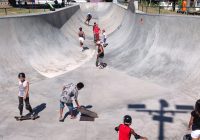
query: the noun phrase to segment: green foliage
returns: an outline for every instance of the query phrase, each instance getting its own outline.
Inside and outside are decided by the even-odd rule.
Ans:
[[[183,0],[178,0],[178,3],[179,7],[182,7],[182,4]]]

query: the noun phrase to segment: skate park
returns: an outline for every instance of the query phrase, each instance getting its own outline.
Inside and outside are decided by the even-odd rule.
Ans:
[[[22,139],[27,140],[42,140],[46,139],[51,140],[59,139],[76,140],[113,140],[118,138],[118,134],[114,131],[114,127],[121,123],[124,115],[128,114],[132,116],[133,120],[132,125],[136,132],[147,137],[150,140],[180,140],[186,134],[190,132],[187,129],[190,113],[195,102],[199,97],[199,51],[199,17],[187,16],[150,15],[143,13],[136,13],[132,4],[128,9],[112,3],[84,3],[77,4],[45,14],[37,14],[3,17],[0,18],[0,45],[1,49],[0,54],[0,107],[0,140]],[[58,121],[59,115],[59,98],[63,84],[71,82],[75,83],[80,81],[85,84],[85,88],[80,91],[79,98],[80,105],[89,106],[91,110],[96,112],[99,117],[93,121],[79,121],[79,114],[74,121],[67,117],[63,123]],[[20,72],[25,72],[30,83],[30,100],[32,107],[36,109],[40,117],[36,120],[30,120],[19,122],[13,118],[19,113],[17,96],[18,88],[18,83],[17,74]],[[96,56],[96,49],[93,39],[92,26],[88,26],[84,24],[85,18],[88,12],[94,14],[90,24],[97,22],[99,26],[107,31],[109,45],[105,49],[105,61],[108,65],[105,69],[99,69],[95,66]],[[89,49],[82,52],[79,46],[77,33],[80,26],[82,27],[86,35],[86,40],[84,44]]]

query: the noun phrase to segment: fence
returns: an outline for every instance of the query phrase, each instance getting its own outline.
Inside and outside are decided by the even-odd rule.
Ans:
[[[193,15],[200,15],[200,7],[188,7],[187,6],[186,11],[182,11],[182,8],[177,6],[176,7],[170,6],[150,6],[142,4],[138,4],[138,10],[146,13],[153,14],[178,14]]]

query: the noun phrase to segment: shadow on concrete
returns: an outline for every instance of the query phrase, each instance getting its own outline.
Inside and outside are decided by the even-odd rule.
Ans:
[[[77,117],[80,112],[76,109],[78,108],[74,108],[73,111],[73,115]],[[64,122],[64,121],[70,114],[69,110],[67,113],[66,112],[62,121]],[[82,106],[84,105],[80,106],[83,107],[87,109],[89,109],[93,107],[92,105]]]
[[[169,107],[169,105],[167,101],[163,99],[161,99],[160,101],[159,99],[160,105],[160,109],[158,110],[154,110],[146,109],[146,105],[142,104],[128,104],[128,109],[133,109],[137,111],[138,112],[142,112],[149,113],[149,115],[152,115],[153,113],[156,114],[152,116],[152,118],[154,121],[158,121],[159,122],[159,126],[158,131],[159,129],[159,134],[158,139],[160,140],[164,140],[165,137],[164,132],[164,124],[167,123],[173,123],[173,115],[174,117],[176,115],[174,114],[183,113],[187,113],[194,109],[193,106],[185,105],[176,105],[176,110],[166,110],[165,108]],[[172,116],[172,117],[165,116],[165,114],[171,114]]]
[[[33,112],[37,115],[41,112],[46,108],[46,103],[43,103],[39,105],[34,108],[33,107]]]

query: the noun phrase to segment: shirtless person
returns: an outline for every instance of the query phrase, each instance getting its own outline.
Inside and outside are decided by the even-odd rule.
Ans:
[[[83,48],[83,43],[85,39],[85,34],[82,30],[82,26],[81,28],[80,26],[78,36],[79,36],[80,46],[81,47]]]

